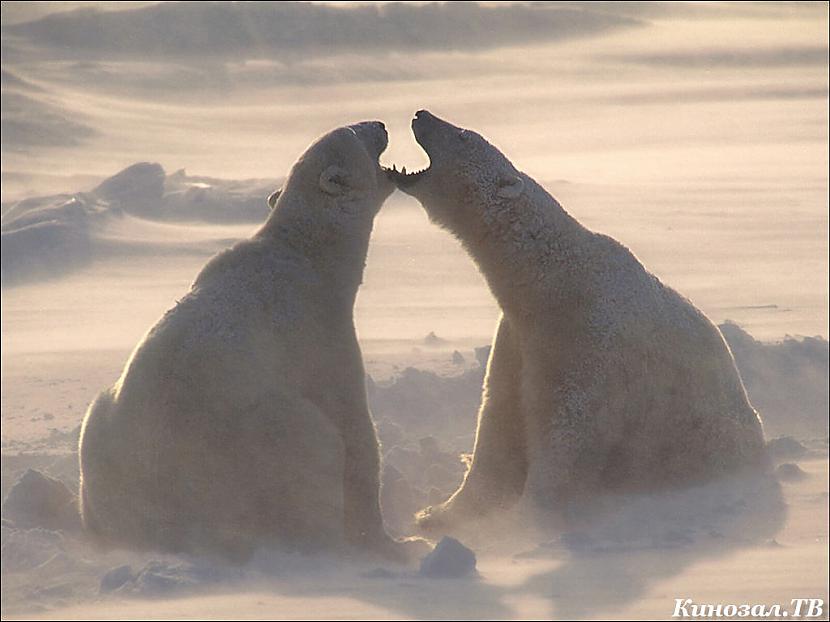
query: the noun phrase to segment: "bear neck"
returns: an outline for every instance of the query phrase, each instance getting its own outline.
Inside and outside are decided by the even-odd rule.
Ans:
[[[373,222],[373,218],[365,210],[359,214],[346,214],[338,211],[336,207],[313,208],[304,206],[300,200],[281,202],[256,236],[267,241],[281,257],[285,258],[286,253],[293,256],[296,261],[307,266],[324,285],[333,305],[341,305],[350,312],[353,308],[357,292],[362,280]]]
[[[549,308],[558,304],[566,306],[572,302],[563,297],[553,301],[546,296],[544,283],[557,282],[559,292],[568,292],[568,282],[574,278],[581,249],[592,233],[570,216],[550,194],[529,177],[525,176],[526,191],[514,202],[506,206],[494,205],[480,211],[486,215],[476,227],[459,235],[464,246],[472,256],[484,275],[494,296],[504,311],[520,314],[533,313],[539,305]]]

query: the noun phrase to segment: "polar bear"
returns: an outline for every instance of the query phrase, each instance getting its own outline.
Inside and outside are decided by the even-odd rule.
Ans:
[[[472,461],[461,487],[444,504],[423,510],[419,520],[424,529],[443,529],[495,509],[520,504],[549,514],[600,491],[654,490],[691,484],[762,463],[764,442],[760,419],[748,400],[730,351],[718,329],[686,299],[651,275],[627,248],[607,236],[590,231],[575,220],[534,180],[517,170],[503,154],[477,133],[457,127],[425,111],[418,111],[412,123],[413,134],[430,159],[430,167],[417,173],[394,172],[398,187],[419,200],[432,220],[454,234],[473,257],[503,311],[489,358]]]
[[[84,420],[80,437],[81,505],[84,526],[103,541],[140,548],[217,554],[243,559],[259,546],[282,545],[304,550],[357,547],[396,556],[403,550],[385,534],[379,504],[379,445],[367,404],[364,367],[353,323],[353,305],[361,281],[374,217],[394,186],[377,162],[388,141],[381,122],[365,122],[333,130],[313,143],[292,168],[281,193],[269,197],[273,212],[256,234],[211,259],[194,281],[191,290],[148,332],[129,359],[119,380],[92,403]]]

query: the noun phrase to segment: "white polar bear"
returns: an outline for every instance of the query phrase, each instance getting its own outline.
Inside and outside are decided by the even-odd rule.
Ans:
[[[555,199],[478,134],[454,126],[422,110],[411,123],[415,137],[430,158],[430,166],[422,172],[393,175],[400,189],[421,201],[430,218],[457,236],[479,266],[503,312],[488,364],[472,463],[461,487],[448,501],[421,513],[422,527],[444,529],[496,508],[506,508],[518,501],[540,510],[561,509],[598,491],[650,490],[693,483],[763,462],[763,434],[759,417],[750,404],[730,352],[717,328],[693,305],[646,270],[628,249],[609,237],[589,231],[566,213]]]
[[[384,532],[379,504],[379,447],[367,404],[364,369],[353,323],[353,305],[362,277],[374,216],[394,187],[377,162],[388,141],[381,122],[366,122],[334,130],[313,143],[294,165],[280,195],[269,198],[274,211],[256,235],[215,256],[197,277],[190,292],[149,331],[128,361],[120,379],[91,405],[83,424],[80,441],[81,507],[85,526],[104,541],[141,548],[216,553],[243,558],[260,544],[320,549],[347,544],[395,555],[400,551]]]

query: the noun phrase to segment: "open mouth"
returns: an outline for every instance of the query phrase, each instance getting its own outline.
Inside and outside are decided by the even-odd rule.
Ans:
[[[382,168],[389,178],[400,188],[411,186],[424,177],[429,171],[431,167],[431,158],[430,163],[425,168],[408,173],[405,166],[398,170],[396,164],[389,168]],[[415,139],[429,157],[429,154],[421,140],[422,124],[433,116],[428,112],[420,109],[414,116],[412,123],[412,128]]]
[[[406,167],[402,167],[400,171],[397,168],[395,164],[390,168],[383,168],[384,171],[389,178],[399,187],[405,187],[410,186],[415,183],[429,171],[429,166],[420,170],[412,172],[407,172]]]

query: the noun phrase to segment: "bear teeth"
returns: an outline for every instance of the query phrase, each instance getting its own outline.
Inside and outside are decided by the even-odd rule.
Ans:
[[[386,172],[396,174],[401,176],[412,177],[420,174],[425,172],[429,167],[413,171],[408,172],[404,165],[399,172],[395,164],[391,168],[387,167],[382,167]]]
[[[399,171],[396,164],[394,164],[390,167],[382,167],[383,170],[391,180],[400,185],[409,185],[415,182],[418,178],[420,176],[428,171],[430,167],[428,166],[422,169],[410,172],[403,165]]]

